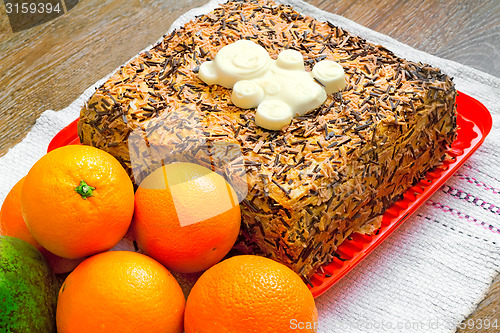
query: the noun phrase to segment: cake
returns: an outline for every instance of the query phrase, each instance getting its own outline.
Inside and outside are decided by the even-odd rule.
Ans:
[[[231,1],[173,31],[151,49],[142,53],[122,67],[97,90],[81,110],[78,132],[81,142],[108,151],[122,163],[136,183],[162,163],[183,160],[218,166],[239,191],[242,211],[242,227],[234,251],[267,256],[288,265],[307,281],[321,265],[331,261],[338,246],[353,232],[374,232],[382,213],[409,188],[443,160],[456,135],[456,91],[450,77],[429,65],[402,59],[382,46],[372,44],[328,22],[322,22],[297,12],[289,6],[261,0],[249,1]],[[346,87],[340,92],[328,95],[326,102],[309,113],[295,118],[281,130],[267,130],[254,124],[255,110],[238,108],[231,101],[231,90],[217,85],[207,85],[197,76],[201,64],[214,58],[221,48],[242,39],[248,39],[263,46],[274,60],[284,49],[298,50],[303,56],[307,71],[322,60],[331,60],[340,64],[345,71]]]

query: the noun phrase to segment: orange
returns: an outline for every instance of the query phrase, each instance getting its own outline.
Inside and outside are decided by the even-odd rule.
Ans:
[[[21,191],[25,178],[22,178],[10,191],[4,201],[0,210],[0,235],[12,236],[24,240],[37,248],[46,258],[53,272],[57,274],[69,272],[76,267],[81,260],[70,259],[62,258],[50,252],[40,245],[36,239],[31,234],[26,225],[22,215],[21,204]]]
[[[142,182],[135,195],[135,209],[132,227],[137,243],[146,253],[160,262],[168,268],[181,273],[190,273],[204,270],[218,262],[227,254],[234,244],[238,235],[241,222],[240,209],[236,195],[232,187],[225,181],[223,177],[209,169],[196,164],[183,162],[169,164],[154,171]]]
[[[91,257],[82,262],[66,279],[59,292],[56,317],[58,333],[118,332],[123,333],[151,332],[172,333],[183,332],[183,316],[185,304],[185,299],[181,288],[175,279],[166,268],[152,258],[135,252],[119,251],[109,251]]]
[[[70,145],[53,150],[36,162],[27,175],[22,189],[21,198],[22,211],[27,227],[38,242],[49,251],[59,256],[72,259],[86,257],[109,249],[116,245],[126,233],[132,219],[134,195],[132,183],[126,172],[117,160],[108,153],[93,147],[76,145]]]
[[[0,212],[0,234],[3,235],[19,238],[31,244],[39,250],[43,248],[31,234],[26,225],[21,210],[21,192],[25,177],[24,177],[15,184],[8,194],[3,203]]]
[[[318,315],[313,296],[305,284],[297,274],[282,264],[267,258],[251,255],[243,255],[229,258],[217,264],[203,273],[192,289],[187,300],[184,320],[186,333],[234,333],[257,332],[261,333],[292,332],[316,332]]]

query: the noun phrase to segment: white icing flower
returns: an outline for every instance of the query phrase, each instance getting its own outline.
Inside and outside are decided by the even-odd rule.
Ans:
[[[233,88],[231,99],[235,106],[245,109],[257,107],[255,121],[258,126],[271,130],[279,130],[288,124],[295,115],[302,115],[320,106],[326,99],[326,94],[339,91],[345,87],[345,77],[343,69],[340,65],[332,61],[324,60],[317,63],[311,72],[305,71],[302,53],[292,49],[281,51],[276,60],[272,60],[266,50],[258,44],[248,40],[240,40],[222,48],[218,53],[213,61],[204,62],[200,67],[199,76],[206,84],[218,84],[227,88]]]

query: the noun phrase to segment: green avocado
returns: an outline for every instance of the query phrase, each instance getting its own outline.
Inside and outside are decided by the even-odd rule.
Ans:
[[[49,333],[56,332],[56,325],[55,318],[57,298],[57,282],[44,257],[37,249],[30,244],[20,239],[7,236],[0,236],[0,332],[5,333]]]

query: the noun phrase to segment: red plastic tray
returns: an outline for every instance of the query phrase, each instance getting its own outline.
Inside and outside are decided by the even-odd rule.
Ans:
[[[332,286],[371,252],[414,212],[434,193],[444,184],[473,153],[482,143],[492,127],[492,118],[485,106],[473,98],[460,92],[457,98],[457,137],[448,152],[452,159],[444,161],[442,165],[427,173],[426,177],[405,192],[400,200],[396,202],[384,213],[380,228],[371,236],[354,233],[339,246],[336,252],[336,256],[332,262],[323,266],[311,279],[310,289],[315,297],[319,296]],[[56,135],[49,144],[48,151],[68,144],[79,144],[79,139],[77,133],[77,119]]]

